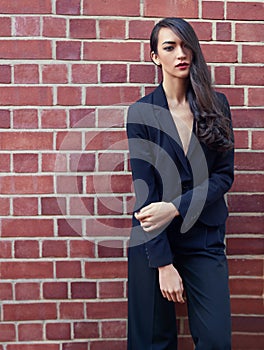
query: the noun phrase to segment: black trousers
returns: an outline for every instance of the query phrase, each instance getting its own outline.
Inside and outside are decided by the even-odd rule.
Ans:
[[[187,235],[181,242],[171,241],[172,250],[174,250],[174,265],[182,277],[187,300],[189,324],[196,350],[231,350],[231,328],[230,305],[228,282],[228,270],[226,257],[223,248],[210,244],[213,236],[206,239],[208,245],[194,249],[189,249],[189,238]],[[177,350],[177,335],[175,303],[169,301],[162,296],[159,286],[158,269],[149,267],[144,244],[129,247],[128,259],[128,350]]]

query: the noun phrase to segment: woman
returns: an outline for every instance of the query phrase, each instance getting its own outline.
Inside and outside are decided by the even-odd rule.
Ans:
[[[136,202],[128,256],[129,273],[128,278],[128,350],[177,350],[177,333],[175,309],[175,303],[184,303],[186,297],[190,329],[196,350],[231,350],[231,329],[227,263],[224,248],[225,222],[228,215],[224,195],[231,187],[233,180],[233,138],[229,105],[224,95],[213,91],[208,70],[195,33],[190,25],[181,18],[165,18],[154,26],[150,40],[152,61],[162,69],[162,82],[154,91],[131,106],[128,112],[127,132],[129,141],[130,159],[136,197]]]

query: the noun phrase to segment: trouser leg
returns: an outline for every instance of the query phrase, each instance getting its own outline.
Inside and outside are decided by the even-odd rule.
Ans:
[[[183,280],[187,298],[190,330],[194,341],[196,350],[231,350],[231,328],[230,305],[228,282],[228,272],[227,261],[225,255],[220,255],[209,253],[205,253],[200,255],[180,256],[176,257],[175,264]]]
[[[128,350],[177,350],[177,333],[175,309],[175,304],[164,298],[161,293],[159,287],[158,270],[149,267],[144,245],[129,248],[128,259],[128,346]]]

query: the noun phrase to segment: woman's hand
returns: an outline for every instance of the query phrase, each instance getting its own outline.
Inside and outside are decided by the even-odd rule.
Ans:
[[[182,280],[178,272],[172,264],[164,266],[158,268],[159,272],[159,279],[160,289],[162,294],[164,298],[166,298],[170,301],[178,302],[180,303],[184,303],[183,294],[184,289],[183,286]]]
[[[140,221],[141,227],[147,232],[157,229],[169,223],[175,216],[179,215],[179,213],[175,206],[171,203],[163,202],[156,202],[150,204],[147,206],[142,208],[139,212],[135,213],[136,219]]]

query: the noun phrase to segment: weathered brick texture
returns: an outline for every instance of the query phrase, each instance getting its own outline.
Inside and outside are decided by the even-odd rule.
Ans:
[[[162,16],[181,16],[189,20],[197,32],[217,90],[225,92],[231,104],[236,145],[235,164],[236,177],[231,192],[226,196],[231,213],[227,223],[227,251],[229,262],[233,328],[233,350],[259,350],[264,348],[263,319],[263,280],[264,184],[263,59],[263,25],[264,1],[206,0],[40,0],[0,0],[0,279],[0,350],[126,350],[127,281],[126,245],[130,230],[130,218],[134,200],[125,130],[126,111],[129,104],[153,89],[161,79],[160,73],[150,61],[148,39],[154,23]],[[193,349],[187,318],[186,306],[178,305],[179,350]]]

